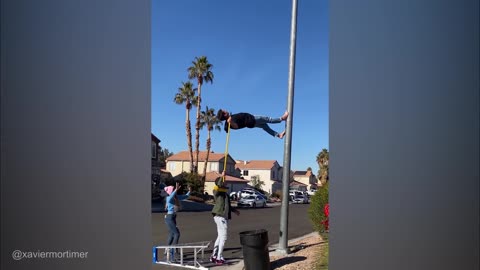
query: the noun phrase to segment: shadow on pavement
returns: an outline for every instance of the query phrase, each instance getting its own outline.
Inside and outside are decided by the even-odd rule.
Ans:
[[[301,261],[306,260],[306,257],[302,256],[288,256],[290,257],[285,257],[272,261],[271,262],[271,267],[272,269],[279,268],[285,265]]]

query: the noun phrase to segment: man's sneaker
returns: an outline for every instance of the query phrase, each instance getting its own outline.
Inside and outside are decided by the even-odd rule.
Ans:
[[[226,263],[226,262],[223,258],[221,259],[217,259],[216,261],[216,265],[222,265]]]
[[[218,262],[217,261],[216,257],[212,256],[210,258],[210,262],[214,263]]]

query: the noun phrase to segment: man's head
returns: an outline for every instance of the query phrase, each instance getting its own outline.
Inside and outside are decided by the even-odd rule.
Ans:
[[[229,114],[226,110],[220,109],[219,109],[217,113],[217,116],[216,116],[218,120],[223,121],[227,119],[228,119],[229,115]]]

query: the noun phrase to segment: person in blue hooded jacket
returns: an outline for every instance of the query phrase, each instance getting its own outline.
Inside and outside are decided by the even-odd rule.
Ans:
[[[175,187],[171,186],[164,187],[164,189],[168,195],[165,202],[165,206],[167,213],[165,216],[165,222],[169,231],[169,233],[167,241],[167,245],[174,245],[178,244],[180,236],[180,232],[177,226],[176,217],[176,213],[180,205],[180,201],[188,198],[191,191],[191,187],[189,187],[189,191],[184,195],[178,195],[177,192],[181,185],[177,182]],[[170,249],[170,260],[173,261],[174,259],[174,249]]]

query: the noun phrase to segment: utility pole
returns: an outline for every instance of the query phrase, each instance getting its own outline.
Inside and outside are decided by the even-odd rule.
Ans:
[[[289,69],[288,92],[287,109],[289,113],[289,116],[286,122],[286,136],[284,146],[283,182],[283,192],[281,210],[281,212],[279,246],[278,251],[285,254],[289,253],[288,248],[288,221],[289,199],[290,168],[291,162],[291,148],[292,134],[294,91],[295,69],[296,36],[297,8],[297,0],[292,0],[292,8],[291,31],[290,46]]]

